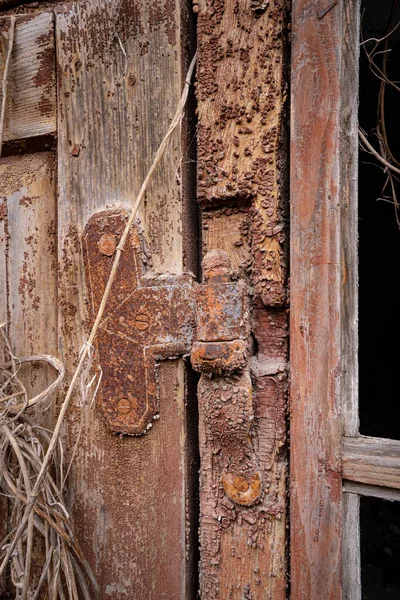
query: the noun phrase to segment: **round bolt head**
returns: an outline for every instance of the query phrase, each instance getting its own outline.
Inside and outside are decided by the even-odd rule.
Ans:
[[[130,412],[131,408],[131,403],[128,398],[123,398],[118,401],[117,405],[117,409],[120,414],[126,414]]]
[[[117,244],[116,236],[111,234],[103,234],[98,242],[98,248],[100,253],[106,256],[111,256],[114,254]]]
[[[140,313],[135,316],[134,324],[137,329],[142,331],[147,329],[148,328],[150,323],[150,319],[149,316],[144,313]]]

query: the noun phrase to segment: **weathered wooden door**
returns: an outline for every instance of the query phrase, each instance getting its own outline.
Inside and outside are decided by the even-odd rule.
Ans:
[[[229,254],[234,276],[251,305],[251,336],[246,335],[246,351],[240,377],[218,370],[196,390],[197,378],[181,350],[156,354],[153,362],[136,350],[141,336],[148,335],[160,309],[144,292],[138,311],[124,299],[113,306],[115,325],[93,350],[94,365],[102,368],[103,380],[94,406],[84,385],[76,392],[65,430],[66,461],[74,457],[68,480],[69,505],[76,534],[99,582],[101,599],[195,599],[199,585],[201,599],[285,599],[287,591],[286,538],[287,297],[286,288],[285,43],[286,4],[285,0],[220,2],[200,0],[192,6],[184,0],[79,0],[69,3],[33,3],[7,11],[8,2],[1,1],[2,74],[9,42],[10,13],[18,13],[7,84],[7,101],[0,168],[2,257],[0,265],[1,309],[16,356],[47,352],[61,357],[70,379],[87,336],[108,262],[113,253],[125,214],[129,211],[177,107],[188,66],[196,47],[195,18],[197,22],[197,110],[190,98],[180,130],[176,132],[152,180],[139,213],[142,228],[132,260],[140,264],[135,286],[146,271],[164,275],[156,285],[168,285],[189,270],[201,281],[200,257],[216,248]],[[147,423],[145,436],[122,435],[128,417],[130,433],[144,433],[131,409],[155,394],[159,389],[159,404]],[[190,313],[194,306],[173,304],[162,334],[168,337],[177,313]],[[52,374],[36,369],[26,375],[28,386],[42,387]],[[115,394],[140,379],[139,393]],[[118,281],[122,287],[134,274],[126,262],[126,278]]]

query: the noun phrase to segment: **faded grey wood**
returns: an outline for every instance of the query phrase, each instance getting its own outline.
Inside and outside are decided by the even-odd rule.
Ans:
[[[176,109],[183,85],[182,72],[186,72],[181,3],[177,0],[160,7],[159,1],[84,0],[57,8],[56,30],[59,82],[58,129],[59,177],[60,340],[62,353],[70,375],[87,332],[85,285],[80,241],[83,229],[92,213],[116,206],[130,208]],[[139,438],[114,436],[94,409],[85,405],[82,419],[77,405],[71,409],[67,434],[71,447],[81,428],[82,433],[69,484],[74,522],[84,551],[94,569],[100,585],[102,598],[112,599],[133,598],[137,600],[165,598],[190,598],[192,572],[189,562],[193,548],[189,547],[190,527],[187,510],[191,495],[187,482],[190,433],[186,431],[185,378],[182,361],[167,361],[160,369],[161,406],[160,417],[148,434]],[[181,273],[183,266],[181,177],[181,139],[178,131],[150,185],[140,215],[155,270]]]
[[[356,495],[363,496],[375,497],[391,501],[400,501],[400,490],[358,483],[351,481],[345,481],[343,487],[345,494],[346,495],[355,497]]]
[[[43,353],[57,354],[57,262],[55,233],[56,219],[55,158],[53,154],[44,152],[31,155],[2,158],[0,162],[0,194],[4,199],[4,223],[6,230],[7,242],[5,250],[6,276],[6,293],[1,296],[1,312],[7,322],[8,333],[15,356],[26,356]],[[22,368],[24,382],[29,393],[37,393],[46,388],[54,377],[52,370],[43,366],[37,368],[27,365]]]
[[[344,438],[343,443],[343,477],[348,480],[377,486],[400,489],[400,441],[381,438],[366,437],[361,436],[353,438]]]
[[[343,592],[343,600],[361,600],[361,567],[360,544],[359,505],[360,505],[359,496],[356,494],[343,493],[343,498]]]
[[[343,20],[342,55],[341,121],[340,151],[342,158],[340,180],[341,218],[342,272],[341,352],[342,356],[342,368],[341,372],[343,429],[344,435],[357,436],[359,431],[358,380],[358,192],[358,105],[359,83],[359,38],[360,4],[359,0],[350,0],[342,4]],[[344,600],[361,600],[361,571],[359,513],[359,498],[355,495],[344,494],[343,498],[342,571]]]
[[[43,12],[35,15],[21,15],[16,17],[15,36],[10,65],[7,90],[7,101],[3,141],[19,140],[49,134],[56,131],[56,94],[54,24],[54,17],[52,12]],[[2,16],[0,20],[0,40],[1,44],[0,61],[0,80],[2,81],[9,40],[8,35],[10,23],[10,16]],[[0,85],[0,103],[2,99],[2,90]]]
[[[0,159],[0,261],[0,322],[5,323],[12,349],[17,358],[42,353],[57,355],[57,283],[56,208],[55,155],[43,152],[37,154],[4,158]],[[55,377],[54,371],[43,363],[25,364],[17,374],[30,394],[36,394],[44,390]],[[6,501],[0,497],[0,539],[4,538],[8,527]],[[45,412],[40,408],[40,424],[45,427],[51,425],[51,409]]]

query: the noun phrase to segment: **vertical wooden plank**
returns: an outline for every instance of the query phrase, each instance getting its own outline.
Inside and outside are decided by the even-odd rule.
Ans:
[[[7,241],[6,237],[7,227],[7,206],[6,201],[3,197],[0,202],[0,323],[3,324],[7,322],[7,282],[6,259],[6,247]],[[7,533],[8,515],[8,500],[4,497],[0,499],[0,539],[4,539]],[[4,574],[0,579],[0,592],[4,592],[6,581],[6,575]],[[3,361],[4,357],[2,350],[0,353],[0,360]]]
[[[211,0],[200,0],[194,4],[198,15],[198,198],[203,210],[203,253],[218,248],[225,250],[230,256],[235,273],[253,286],[252,309],[253,316],[252,331],[256,340],[257,354],[251,359],[254,421],[248,425],[254,461],[259,463],[262,482],[262,495],[253,506],[243,506],[230,500],[221,488],[221,475],[228,461],[236,462],[224,447],[218,453],[207,425],[211,417],[200,390],[199,403],[201,474],[200,483],[200,542],[201,548],[200,595],[207,600],[227,598],[239,600],[246,598],[283,600],[286,596],[286,468],[287,340],[285,239],[286,227],[284,204],[285,174],[284,162],[285,110],[284,35],[286,2],[278,0],[260,4],[246,0],[216,3]]]
[[[357,108],[355,47],[358,21],[353,18],[359,2],[333,3],[325,8],[315,0],[296,0],[293,4],[291,151],[291,490],[291,575],[293,600],[338,600],[343,597],[342,576],[342,501],[341,483],[342,399],[354,397],[356,386],[355,330],[356,326],[355,295],[356,284],[354,235],[355,231],[355,158],[357,141],[354,135]]]
[[[286,257],[283,244],[285,234],[283,202],[281,196],[285,173],[282,149],[284,145],[284,107],[286,95],[284,72],[284,24],[287,4],[285,0],[270,0],[262,10],[253,10],[251,0],[240,0],[234,3],[221,3],[218,7],[210,0],[199,0],[198,4],[198,49],[199,53],[197,94],[198,100],[198,199],[203,208],[251,206],[251,249],[253,258],[251,272],[256,295],[268,306],[281,306],[286,300],[286,284],[285,279]]]
[[[85,289],[80,239],[84,227],[92,213],[116,206],[130,208],[177,106],[183,85],[182,76],[184,43],[181,30],[181,5],[180,1],[86,0],[57,8],[56,27],[59,82],[59,213],[60,285],[61,291],[60,335],[63,354],[70,374],[85,336]],[[147,436],[120,438],[110,433],[102,419],[87,405],[80,423],[76,406],[70,411],[68,433],[71,448],[82,426],[80,442],[69,485],[73,515],[82,546],[98,578],[102,598],[128,599],[189,598],[192,574],[187,557],[193,557],[193,548],[186,548],[189,526],[186,521],[187,487],[187,453],[190,436],[186,432],[183,367],[180,361],[167,362],[160,369],[161,403],[160,418]],[[155,270],[181,273],[183,266],[182,235],[182,202],[180,190],[181,139],[178,132],[152,182],[140,214]]]
[[[45,152],[31,155],[3,158],[0,162],[0,194],[3,198],[4,213],[7,220],[7,242],[6,246],[7,278],[7,316],[8,333],[14,353],[18,356],[27,356],[41,353],[57,355],[57,253],[55,236],[56,220],[55,174],[55,158],[53,154]],[[29,393],[37,393],[46,388],[54,377],[54,372],[45,366],[26,365],[21,370],[22,377]]]
[[[340,145],[343,156],[340,182],[342,209],[343,278],[342,285],[343,300],[342,319],[342,344],[341,348],[343,365],[342,389],[343,430],[344,436],[359,436],[358,375],[358,247],[357,243],[358,233],[358,108],[359,76],[360,0],[354,0],[343,5],[343,30],[341,112],[341,134]],[[361,600],[361,572],[359,498],[357,494],[344,492],[343,501],[343,600]]]
[[[7,322],[7,331],[14,354],[22,357],[41,353],[57,355],[58,338],[57,329],[57,264],[55,158],[54,154],[44,152],[37,154],[4,158],[0,159],[0,195],[1,199],[0,234],[1,257],[0,262],[0,306],[1,322]],[[29,394],[35,395],[47,387],[55,379],[52,369],[42,364],[27,364],[20,368],[19,375]],[[2,540],[7,531],[7,507],[2,497],[0,508],[0,535]],[[52,426],[52,409],[34,416],[43,427]],[[34,561],[41,565],[40,549],[36,547],[34,551]]]

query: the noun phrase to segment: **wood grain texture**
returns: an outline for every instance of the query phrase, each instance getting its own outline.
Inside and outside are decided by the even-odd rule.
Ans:
[[[284,64],[284,25],[286,4],[285,0],[271,0],[265,10],[257,14],[251,9],[251,0],[240,0],[236,2],[222,2],[218,0],[201,0],[198,4],[198,49],[199,57],[197,94],[199,123],[198,134],[198,198],[203,207],[222,206],[236,207],[242,205],[251,206],[251,227],[252,281],[257,295],[265,305],[282,305],[286,300],[285,273],[286,259],[284,251],[285,222],[284,205],[282,201],[282,181],[285,175],[282,162],[285,91]]]
[[[342,79],[343,3],[336,3],[332,9],[321,17],[318,13],[322,4],[315,0],[294,0],[292,15],[293,42],[292,46],[291,123],[291,431],[291,600],[340,600],[342,595],[342,527],[341,452],[342,430],[341,410],[342,392],[341,327],[343,312],[342,300],[341,183],[342,162],[348,158],[340,145]]]
[[[57,271],[55,155],[43,152],[29,156],[2,158],[0,162],[0,189],[1,205],[0,228],[0,320],[7,323],[6,329],[15,355],[21,357],[42,353],[57,355]],[[54,370],[38,362],[21,366],[18,375],[23,382],[29,394],[35,395],[44,390],[54,379]],[[53,409],[30,415],[44,427],[52,426]],[[0,501],[0,533],[2,540],[7,530],[7,506],[2,497]],[[40,549],[36,546],[33,559],[39,572],[41,563]],[[5,589],[0,584],[1,592]]]
[[[343,489],[345,493],[354,496],[366,496],[380,498],[385,500],[394,501],[400,501],[400,490],[396,489],[389,488],[364,484],[350,481],[343,481]]]
[[[16,21],[14,43],[9,72],[7,91],[7,102],[3,140],[7,141],[24,139],[49,134],[56,131],[56,101],[55,66],[54,15],[50,12],[43,12],[37,15],[23,16],[17,16]],[[0,78],[2,79],[8,48],[8,35],[10,24],[10,17],[0,17],[0,38],[1,42],[0,65]],[[2,98],[2,90],[0,90],[0,101]]]
[[[248,408],[241,413],[234,393],[243,382],[230,377],[205,380],[199,388],[200,455],[201,459],[200,482],[200,544],[201,552],[200,575],[200,596],[206,600],[235,599],[251,598],[255,600],[270,598],[277,600],[286,598],[286,489],[287,459],[285,449],[286,433],[287,379],[285,369],[287,328],[285,312],[274,314],[260,308],[255,316],[254,329],[260,353],[252,360],[253,374],[252,422],[246,423]],[[243,453],[241,468],[256,469],[261,475],[262,486],[261,497],[253,506],[243,506],[229,498],[224,492],[222,485],[224,470],[238,464],[238,457]],[[235,416],[251,430],[245,441],[238,439],[223,442],[224,436],[235,421]],[[221,402],[225,402],[228,395],[227,403],[233,402],[233,406],[224,405],[229,418],[226,424],[215,422]],[[269,369],[264,367],[269,356]],[[212,394],[214,403],[209,401]]]
[[[361,600],[361,564],[360,541],[360,497],[355,493],[346,493],[346,482],[344,482],[343,489],[344,492],[343,497],[343,600]]]
[[[55,232],[56,216],[55,177],[55,156],[51,153],[39,153],[22,157],[3,158],[0,162],[0,194],[3,198],[4,214],[7,236],[5,253],[7,282],[6,293],[2,298],[2,313],[6,312],[7,329],[14,352],[18,356],[27,356],[40,353],[57,354],[57,261]],[[50,368],[27,365],[22,368],[22,378],[29,393],[37,393],[47,387],[55,375]]]
[[[343,2],[342,66],[341,105],[340,113],[341,125],[340,152],[342,156],[340,178],[341,209],[342,279],[342,311],[341,348],[343,369],[342,374],[342,414],[344,435],[357,436],[359,432],[359,417],[358,394],[359,390],[358,371],[358,248],[357,244],[358,232],[358,104],[359,82],[359,38],[360,4],[358,0]],[[343,600],[361,600],[361,565],[359,519],[359,498],[353,494],[343,494]]]
[[[92,213],[112,207],[130,207],[175,111],[183,87],[182,72],[185,68],[185,39],[181,33],[181,5],[179,1],[88,0],[57,8],[56,26],[59,84],[58,128],[59,176],[60,334],[62,351],[70,374],[85,336],[86,301],[81,246],[82,231]],[[192,433],[186,431],[185,384],[182,363],[168,361],[160,367],[161,406],[159,419],[147,436],[119,438],[111,434],[100,417],[88,407],[84,408],[82,436],[70,482],[71,506],[81,544],[94,569],[100,584],[102,598],[126,599],[191,598],[192,572],[188,557],[193,555],[193,548],[185,546],[190,537],[190,524],[186,522],[189,491],[186,478],[188,445]],[[179,183],[181,152],[180,137],[178,131],[153,179],[140,214],[155,271],[180,273],[183,267],[182,248],[182,202]],[[75,405],[69,415],[68,439],[72,448],[80,427],[79,411]]]
[[[341,211],[342,275],[342,341],[341,350],[343,359],[342,390],[344,436],[357,436],[359,431],[358,380],[358,245],[358,118],[359,72],[360,7],[358,0],[352,0],[343,4],[342,66],[341,103],[340,113],[341,125],[340,147],[341,159],[340,184]]]
[[[344,438],[343,443],[343,478],[360,483],[364,483],[377,486],[400,489],[400,441],[378,438],[373,438],[360,436],[355,438]]]

